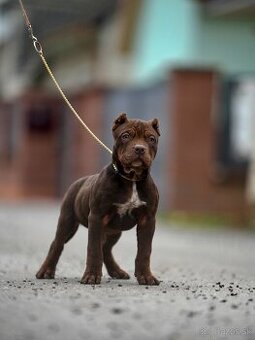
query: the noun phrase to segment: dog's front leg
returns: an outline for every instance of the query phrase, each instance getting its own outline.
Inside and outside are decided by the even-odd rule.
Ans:
[[[140,285],[159,285],[159,280],[152,275],[150,268],[150,258],[152,245],[152,241],[155,229],[155,218],[153,217],[150,218],[146,217],[139,222],[137,226],[137,241],[138,249],[136,258],[135,263],[135,275]]]
[[[86,284],[100,284],[101,280],[102,273],[103,257],[102,244],[103,246],[103,224],[101,220],[94,214],[90,213],[88,221],[88,235],[87,256],[86,267],[85,272],[81,280],[81,283]]]

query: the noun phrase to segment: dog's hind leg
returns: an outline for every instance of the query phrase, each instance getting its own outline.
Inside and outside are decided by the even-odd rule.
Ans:
[[[117,263],[116,263],[112,254],[112,250],[113,246],[117,243],[121,235],[121,231],[120,233],[107,235],[106,240],[103,246],[103,259],[108,273],[112,278],[119,279],[129,279],[129,275],[123,270],[121,269]]]
[[[79,223],[76,217],[74,209],[74,204],[77,193],[84,182],[84,179],[80,179],[71,185],[64,197],[58,222],[56,234],[54,239],[51,245],[47,256],[41,267],[35,276],[39,279],[50,279],[54,278],[55,274],[56,266],[65,244],[72,238],[78,229]]]
[[[71,211],[68,215],[66,210],[64,214],[62,210],[59,219],[56,233],[55,238],[51,244],[48,254],[39,271],[37,272],[36,277],[39,279],[53,279],[55,275],[56,266],[65,244],[73,237],[76,232],[78,228],[79,224],[76,220],[73,213]]]

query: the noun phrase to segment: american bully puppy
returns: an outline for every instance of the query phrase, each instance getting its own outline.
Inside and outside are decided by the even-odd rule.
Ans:
[[[100,173],[82,178],[71,185],[64,197],[59,218],[55,237],[51,245],[47,256],[36,276],[39,279],[50,279],[54,278],[56,266],[64,246],[75,234],[80,223],[88,228],[88,239],[86,268],[81,280],[82,284],[99,284],[101,280],[103,262],[110,276],[117,279],[129,279],[129,275],[117,264],[112,254],[112,249],[121,237],[122,232],[137,226],[137,255],[135,261],[135,275],[140,285],[158,285],[159,281],[150,271],[150,259],[153,235],[155,228],[155,215],[157,210],[159,197],[157,188],[150,174],[150,168],[157,151],[158,139],[160,135],[158,119],[147,121],[128,119],[126,114],[122,112],[114,122],[112,130],[115,143],[113,148],[112,163],[105,167]]]

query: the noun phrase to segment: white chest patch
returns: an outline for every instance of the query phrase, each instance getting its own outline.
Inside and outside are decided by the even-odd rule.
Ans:
[[[114,203],[115,206],[117,206],[117,210],[118,214],[122,217],[123,216],[127,213],[131,215],[133,209],[134,209],[147,204],[145,201],[141,201],[138,194],[136,184],[137,183],[133,182],[132,194],[130,198],[127,202],[123,203]]]

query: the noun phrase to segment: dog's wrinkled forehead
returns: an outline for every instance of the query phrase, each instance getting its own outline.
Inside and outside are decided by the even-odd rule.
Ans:
[[[123,131],[131,129],[135,132],[136,136],[140,137],[144,137],[145,131],[148,131],[157,136],[160,136],[159,125],[158,121],[159,120],[155,119],[148,121],[139,120],[133,119],[128,120],[126,113],[121,113],[116,119],[113,124],[113,128],[112,129],[114,138],[116,139]]]

